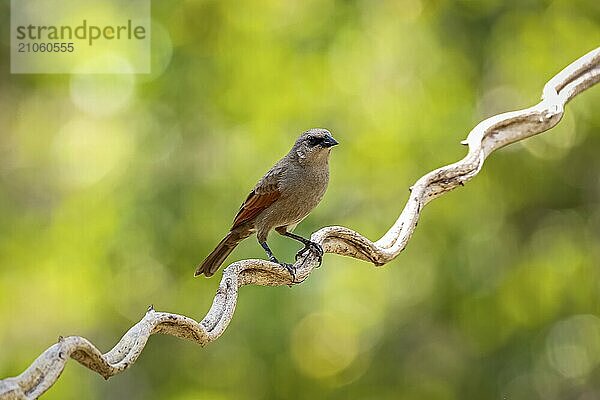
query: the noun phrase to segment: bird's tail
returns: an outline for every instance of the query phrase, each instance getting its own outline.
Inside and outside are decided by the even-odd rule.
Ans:
[[[237,231],[230,231],[226,236],[197,268],[194,275],[195,276],[203,274],[207,277],[212,276],[220,267],[228,256],[242,240],[251,235],[252,231],[245,231],[241,232]]]

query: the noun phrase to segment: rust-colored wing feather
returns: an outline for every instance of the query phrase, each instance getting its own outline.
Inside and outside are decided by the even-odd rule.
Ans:
[[[231,230],[235,229],[244,223],[253,219],[259,214],[275,202],[281,195],[279,188],[279,183],[281,176],[284,172],[284,168],[276,165],[259,181],[240,208],[234,220]]]

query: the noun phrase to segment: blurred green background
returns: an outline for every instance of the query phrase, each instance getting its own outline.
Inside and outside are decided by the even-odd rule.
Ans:
[[[107,352],[149,306],[201,319],[210,306],[220,277],[192,279],[194,268],[226,232],[241,201],[264,171],[288,150],[298,133],[312,127],[328,127],[342,144],[332,152],[330,186],[323,203],[296,231],[305,236],[325,225],[344,224],[375,240],[394,222],[408,196],[408,187],[426,171],[462,158],[466,149],[458,144],[478,121],[493,114],[536,104],[546,81],[568,64],[600,44],[600,2],[592,0],[233,1],[153,1],[153,73],[149,75],[10,75],[9,70],[9,1],[0,2],[1,43],[0,92],[0,377],[17,376],[60,335],[82,335]],[[153,336],[134,367],[106,382],[72,360],[45,399],[444,399],[599,399],[600,395],[600,88],[592,88],[569,104],[563,121],[552,131],[495,153],[472,183],[429,204],[406,251],[384,268],[330,254],[305,283],[293,288],[244,287],[233,321],[221,338],[204,348],[171,337]],[[294,242],[271,235],[273,251],[291,261],[298,247]],[[242,244],[228,260],[265,256],[253,238]]]

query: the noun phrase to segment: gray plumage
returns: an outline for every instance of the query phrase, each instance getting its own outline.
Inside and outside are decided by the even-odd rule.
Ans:
[[[265,250],[271,261],[280,263],[273,255],[266,242],[269,232],[274,229],[279,233],[304,243],[306,247],[315,246],[322,256],[322,250],[319,245],[292,233],[293,229],[318,205],[326,191],[329,179],[329,155],[332,147],[338,144],[327,129],[312,129],[303,133],[296,141],[289,153],[276,163],[258,182],[238,211],[230,231],[226,236],[196,270],[195,277],[203,273],[208,277],[214,274],[227,257],[240,242],[256,232],[258,241]],[[289,264],[280,264],[290,268]]]

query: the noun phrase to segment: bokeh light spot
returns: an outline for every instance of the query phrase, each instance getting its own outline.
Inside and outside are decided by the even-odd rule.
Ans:
[[[546,343],[546,348],[548,360],[551,366],[562,375],[569,378],[582,378],[589,374],[594,367],[600,362],[600,318],[593,315],[579,315],[557,322],[548,335]]]
[[[57,160],[60,175],[64,183],[70,186],[86,186],[96,183],[118,167],[126,158],[132,148],[132,137],[117,125],[97,122],[84,119],[73,119],[62,128],[55,139],[53,146],[54,154]]]
[[[131,102],[134,94],[135,84],[135,75],[131,73],[123,73],[123,71],[132,71],[132,67],[127,60],[110,54],[106,54],[92,59],[80,65],[77,70],[79,74],[72,75],[70,86],[71,100],[80,110],[97,117],[111,116],[125,109]],[[90,74],[85,72],[89,69],[93,69],[95,64],[105,64],[104,68],[114,70],[115,74]]]
[[[334,316],[329,314],[314,313],[306,317],[296,325],[291,340],[292,354],[298,368],[306,375],[316,378],[324,378],[332,376],[342,371],[350,365],[356,357],[358,350],[357,339],[355,331]]]

